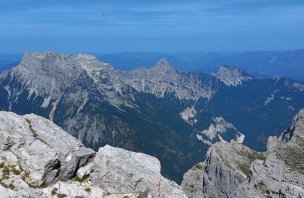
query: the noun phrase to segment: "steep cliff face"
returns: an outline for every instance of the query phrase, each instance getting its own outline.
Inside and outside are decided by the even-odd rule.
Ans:
[[[251,166],[249,175],[245,182],[233,193],[233,196],[238,197],[248,197],[252,196],[267,197],[304,197],[304,165],[303,161],[304,157],[304,108],[294,119],[291,127],[280,136],[278,137],[269,137],[268,144],[267,157],[264,162],[257,160]]]
[[[226,197],[237,187],[245,180],[249,170],[250,164],[256,159],[263,159],[264,157],[263,153],[258,153],[235,141],[229,142],[220,142],[212,145],[208,151],[207,159],[205,161],[194,166],[184,175],[184,179],[182,183],[182,187],[185,191],[189,197]]]
[[[210,147],[206,161],[196,165],[184,175],[184,179],[182,183],[182,187],[189,197],[304,197],[304,166],[303,162],[304,156],[304,108],[294,119],[290,128],[278,137],[270,137],[268,141],[268,148],[266,153],[259,153],[252,150],[243,145],[233,141],[229,143],[225,142],[217,143]]]
[[[76,139],[47,119],[32,114],[21,116],[11,113],[0,111],[0,168],[1,172],[0,177],[0,193],[1,197],[61,197],[110,197],[114,198],[129,197],[172,197],[183,198],[187,197],[177,184],[163,177],[160,172],[161,168],[160,162],[156,158],[140,153],[136,153],[108,146],[103,147],[96,153],[92,150],[87,148]]]
[[[217,72],[216,74],[217,78],[227,85],[228,86],[235,86],[242,85],[242,81],[243,82],[253,79],[251,76],[250,76],[244,71],[236,67],[230,66],[221,66]]]

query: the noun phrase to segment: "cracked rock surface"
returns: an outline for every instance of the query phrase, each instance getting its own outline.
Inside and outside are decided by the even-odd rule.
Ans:
[[[135,194],[145,193],[149,196],[156,197],[167,197],[178,198],[187,197],[175,182],[170,181],[162,176],[160,173],[161,167],[159,160],[151,156],[145,154],[132,152],[112,147],[107,145],[107,146],[100,148],[95,158],[93,166],[94,172],[92,172],[90,176],[94,185],[100,187],[110,194],[118,194],[121,192],[125,192]]]
[[[200,163],[192,167],[185,175],[181,186],[189,197],[235,197],[239,198],[248,197],[268,197],[300,198],[304,197],[304,165],[303,161],[304,157],[304,109],[302,109],[294,119],[289,129],[285,131],[278,137],[269,137],[268,144],[266,153],[258,153],[237,142],[233,141],[229,143],[225,142],[216,143],[210,147],[206,161]]]
[[[166,179],[160,174],[161,166],[159,160],[146,154],[132,152],[121,149],[108,146],[103,147],[96,153],[92,150],[87,148],[76,139],[47,119],[32,114],[21,116],[14,113],[0,111],[0,192],[1,198],[12,197],[108,197],[116,198],[125,197],[187,197],[181,189],[176,183]]]

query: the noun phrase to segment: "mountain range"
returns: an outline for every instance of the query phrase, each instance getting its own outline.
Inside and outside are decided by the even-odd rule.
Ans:
[[[116,69],[125,70],[132,70],[142,66],[149,67],[153,67],[158,60],[164,57],[176,68],[179,70],[189,72],[201,72],[205,73],[216,72],[219,66],[224,65],[233,65],[245,70],[249,73],[256,76],[270,77],[281,76],[303,81],[304,79],[303,72],[304,74],[304,49],[295,49],[297,50],[275,51],[253,51],[235,52],[231,51],[205,52],[171,53],[143,52],[131,52],[109,53],[93,53],[99,61],[107,62],[114,66]],[[0,72],[7,70],[12,67],[17,65],[22,59],[22,54],[0,54]]]
[[[101,54],[97,54],[98,59],[108,62],[114,65],[119,69],[128,70],[134,69],[140,66],[148,66],[152,67],[156,61],[162,57],[166,57],[170,63],[180,70],[184,71],[201,72],[207,73],[216,71],[220,65],[231,65],[236,66],[244,70],[253,75],[266,77],[281,76],[303,81],[304,79],[303,73],[304,73],[304,49],[299,49],[297,50],[275,51],[259,51],[237,52],[200,52],[178,53],[167,54],[161,53],[128,52],[123,53]]]
[[[22,115],[30,113],[34,113],[47,118],[81,141],[84,145],[97,151],[101,147],[107,144],[133,151],[145,153],[157,157],[163,165],[162,171],[165,176],[180,183],[185,172],[196,163],[204,160],[209,147],[219,141],[229,141],[233,140],[246,145],[253,149],[260,151],[266,151],[268,135],[278,135],[287,128],[292,119],[304,105],[304,86],[302,82],[280,77],[270,78],[257,77],[250,75],[243,70],[232,66],[222,66],[214,74],[208,74],[197,72],[184,72],[172,67],[166,59],[161,59],[152,67],[147,68],[143,67],[128,71],[118,70],[108,63],[100,62],[95,56],[83,54],[73,55],[67,55],[50,52],[33,52],[25,54],[19,65],[0,74],[0,110],[11,111]]]

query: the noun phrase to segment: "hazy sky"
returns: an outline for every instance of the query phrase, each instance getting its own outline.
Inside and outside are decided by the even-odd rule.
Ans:
[[[79,52],[104,52],[141,51],[176,52],[198,51],[261,50],[278,50],[304,48],[304,0],[164,0],[37,0],[0,0],[0,52],[49,51],[49,50],[74,53]]]

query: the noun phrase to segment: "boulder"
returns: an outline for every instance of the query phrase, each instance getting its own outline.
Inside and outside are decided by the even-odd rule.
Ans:
[[[107,194],[119,194],[123,193],[151,195],[153,197],[173,197],[171,198],[187,197],[185,194],[176,183],[168,180],[161,175],[161,166],[159,160],[151,156],[145,154],[132,152],[106,145],[105,147],[100,148],[93,163],[93,168],[94,170],[90,175],[93,185],[101,187]]]
[[[95,155],[94,151],[85,147],[76,139],[50,121],[46,119],[32,114],[23,116],[19,116],[13,113],[1,112],[0,115],[0,137],[0,156],[10,164],[16,166],[29,173],[29,176],[33,183],[37,185],[48,184],[52,182],[56,179],[70,179],[75,176],[78,169],[92,160]]]

